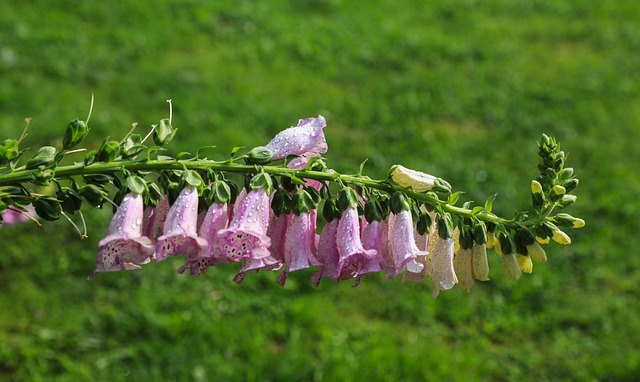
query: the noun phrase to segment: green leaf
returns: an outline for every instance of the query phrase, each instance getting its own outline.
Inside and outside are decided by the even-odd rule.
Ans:
[[[471,212],[473,216],[485,210],[485,208],[481,206],[476,206],[474,207],[473,207]]]
[[[493,202],[497,196],[497,194],[495,194],[491,196],[485,201],[484,209],[488,212],[490,213],[492,210]]]
[[[231,158],[234,158],[239,151],[245,147],[241,146],[237,146],[232,149],[230,155]]]
[[[449,196],[447,203],[451,205],[455,205],[455,204],[459,199],[462,193],[461,191],[456,191],[458,192],[453,193],[450,195]]]

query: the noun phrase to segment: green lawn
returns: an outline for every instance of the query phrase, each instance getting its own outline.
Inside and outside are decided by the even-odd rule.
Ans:
[[[27,146],[58,145],[68,121],[87,114],[91,90],[96,96],[90,143],[97,146],[107,134],[119,140],[136,121],[142,130],[168,115],[167,98],[174,101],[174,125],[180,129],[172,150],[194,152],[201,145],[217,145],[214,156],[225,157],[232,147],[265,144],[275,133],[305,117],[325,115],[329,166],[353,173],[367,157],[366,173],[378,178],[396,163],[444,177],[469,200],[481,201],[498,191],[494,209],[506,216],[529,205],[529,181],[536,176],[536,142],[543,132],[558,137],[581,181],[573,214],[588,221],[584,229],[572,232],[573,246],[550,245],[549,260],[514,284],[505,279],[497,256],[491,256],[491,282],[476,285],[469,296],[455,289],[431,300],[431,286],[366,277],[358,288],[324,281],[317,290],[309,284],[310,271],[291,274],[285,289],[278,286],[272,273],[249,274],[240,287],[231,281],[236,267],[223,265],[196,279],[176,274],[177,262],[154,263],[140,271],[100,275],[92,283],[85,280],[94,267],[97,244],[109,221],[111,211],[86,211],[90,232],[82,241],[69,224],[61,221],[38,228],[30,224],[0,228],[0,380],[31,381],[149,380],[334,381],[510,380],[531,381],[634,381],[640,376],[639,257],[640,178],[636,169],[640,158],[640,1],[521,1],[395,0],[368,2],[346,0],[130,2],[23,1],[9,0],[0,3],[0,132],[4,138],[18,138],[27,116],[32,118]]]

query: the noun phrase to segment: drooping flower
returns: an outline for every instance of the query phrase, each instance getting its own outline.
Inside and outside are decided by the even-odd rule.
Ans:
[[[348,207],[342,214],[339,220],[338,224],[336,240],[339,257],[338,268],[340,272],[340,279],[357,278],[356,285],[359,281],[359,277],[364,273],[366,262],[370,259],[376,258],[377,254],[377,250],[371,249],[367,250],[363,247],[360,236],[360,226],[357,209],[353,207]]]
[[[160,199],[155,207],[148,206],[144,208],[143,229],[143,235],[149,237],[152,241],[156,241],[163,233],[164,226],[170,207],[167,195],[165,193]]]
[[[311,279],[312,283],[315,287],[318,287],[321,278],[329,277],[338,282],[340,274],[339,264],[340,256],[338,250],[336,239],[338,230],[338,220],[334,219],[325,224],[319,238],[317,248],[317,259],[320,264],[318,269],[316,270]]]
[[[527,250],[530,257],[534,260],[538,262],[546,262],[547,260],[546,252],[538,242],[535,242],[527,246]]]
[[[448,290],[454,287],[458,280],[453,267],[454,249],[454,241],[453,237],[444,239],[435,234],[433,237],[435,242],[433,251],[431,255],[431,260],[429,268],[429,276],[430,274],[433,289],[432,296],[433,298],[437,298],[441,289],[444,290]]]
[[[458,285],[463,291],[469,293],[474,284],[475,280],[473,273],[473,253],[472,248],[461,248],[455,255],[453,260],[454,270],[458,280]]]
[[[521,277],[522,271],[516,257],[515,253],[504,253],[501,257],[502,266],[505,274],[509,280],[516,281]]]
[[[270,252],[272,257],[280,262],[284,262],[285,244],[285,235],[293,214],[287,213],[282,213],[278,216],[271,209],[269,226],[267,230],[267,235],[271,240]]]
[[[96,272],[107,272],[140,269],[140,265],[148,263],[155,250],[151,239],[142,235],[142,226],[144,211],[142,196],[138,194],[127,194],[113,216],[105,237],[99,243],[99,247],[95,270],[90,279],[94,277]]]
[[[316,250],[315,217],[318,213],[314,210],[310,212],[302,212],[298,215],[294,214],[291,218],[290,223],[286,231],[285,237],[284,258],[285,268],[284,272],[280,274],[277,280],[281,285],[285,285],[287,273],[313,266],[321,265],[316,259]]]
[[[198,204],[198,194],[196,189],[191,186],[186,186],[180,193],[178,197],[168,212],[164,225],[163,235],[159,237],[156,247],[156,260],[161,261],[171,256],[177,256],[181,255],[186,257],[195,256],[204,248],[207,246],[207,241],[197,234]]]
[[[475,279],[482,281],[488,281],[489,279],[488,275],[489,271],[488,259],[485,244],[476,244],[472,248],[472,264],[473,272]]]
[[[271,240],[267,235],[270,208],[269,203],[269,196],[265,188],[249,191],[240,201],[239,199],[235,202],[233,217],[228,228],[218,232],[217,236],[220,255],[232,261],[238,261],[243,258],[252,258],[257,259],[266,257],[270,255],[269,248],[271,244]]]
[[[315,118],[300,119],[298,125],[284,130],[279,133],[265,146],[273,152],[273,161],[283,159],[289,155],[304,155],[309,156],[318,155],[326,152],[328,148],[322,128],[326,127],[326,121],[324,117],[320,116]]]
[[[28,221],[37,216],[34,206],[30,204],[25,207],[26,212],[18,210],[14,207],[11,207],[5,211],[2,215],[1,223],[0,228],[7,225],[10,225]]]
[[[380,263],[384,263],[384,259],[390,258],[389,249],[389,224],[387,219],[380,221],[373,221],[365,226],[362,231],[362,244],[365,249],[372,249],[377,251],[377,258]]]
[[[228,224],[228,208],[227,204],[222,204],[213,202],[207,210],[199,230],[199,236],[207,241],[207,245],[203,248],[195,255],[186,256],[184,265],[178,269],[178,273],[182,273],[189,268],[191,276],[196,276],[204,272],[210,266],[227,262],[226,258],[221,257],[216,249],[217,233],[221,230],[226,228]]]
[[[424,269],[424,265],[417,260],[418,256],[427,256],[428,252],[419,250],[416,244],[414,236],[414,232],[411,211],[403,209],[396,214],[389,235],[391,257],[392,263],[389,268],[389,272],[386,277],[389,278],[394,278],[402,272],[419,273]]]

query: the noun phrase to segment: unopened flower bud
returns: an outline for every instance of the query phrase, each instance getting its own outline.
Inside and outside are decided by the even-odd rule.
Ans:
[[[273,157],[273,151],[266,147],[262,146],[258,146],[249,151],[245,160],[249,164],[262,165],[267,164],[271,162]]]
[[[436,177],[425,173],[410,169],[400,165],[394,165],[389,172],[389,176],[394,182],[403,187],[411,188],[417,192],[421,192],[429,190],[433,188],[435,183]]]
[[[562,207],[566,207],[571,205],[575,203],[577,199],[577,196],[573,195],[564,195],[560,201],[557,203]]]
[[[565,213],[560,213],[554,216],[556,224],[563,226],[574,228],[580,228],[584,227],[585,223],[584,219],[577,218]]]
[[[558,229],[554,230],[552,238],[555,242],[559,244],[566,245],[571,244],[571,238],[564,232]]]
[[[564,186],[566,190],[566,192],[570,192],[575,189],[578,185],[579,184],[579,180],[576,178],[572,178],[574,179],[570,179],[564,183]]]
[[[518,254],[516,254],[516,259],[520,268],[522,272],[528,273],[532,273],[533,267],[533,265],[530,256]]]
[[[536,180],[532,180],[531,183],[531,193],[534,194],[542,194],[543,192],[542,186],[541,183]]]
[[[556,195],[560,196],[565,195],[566,191],[565,187],[564,187],[560,185],[556,185],[552,188],[552,192]]]

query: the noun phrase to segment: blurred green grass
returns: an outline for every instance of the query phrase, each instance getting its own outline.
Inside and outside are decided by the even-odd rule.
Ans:
[[[12,1],[0,3],[0,131],[4,137],[18,137],[26,117],[33,117],[27,145],[56,144],[69,120],[87,115],[90,90],[96,95],[90,144],[98,144],[104,136],[122,137],[136,121],[142,130],[168,114],[166,98],[174,101],[174,125],[180,129],[173,149],[193,151],[204,143],[214,145],[221,158],[235,145],[257,146],[301,118],[323,114],[328,120],[329,165],[353,173],[366,157],[368,174],[381,177],[396,162],[443,177],[474,201],[499,193],[495,208],[505,215],[529,205],[528,183],[536,174],[535,142],[543,131],[560,139],[581,181],[573,214],[586,218],[588,227],[574,233],[571,247],[550,246],[549,261],[515,284],[504,279],[496,258],[492,258],[492,282],[477,285],[469,296],[455,289],[432,301],[429,285],[403,284],[373,276],[354,289],[347,283],[323,283],[317,290],[309,285],[309,271],[291,275],[285,289],[276,285],[274,273],[249,274],[241,287],[230,281],[236,269],[223,266],[195,279],[175,274],[176,263],[158,263],[137,272],[103,275],[90,283],[84,279],[93,269],[97,242],[109,221],[109,210],[89,213],[90,238],[81,242],[68,224],[58,222],[38,229],[30,225],[0,229],[0,380],[246,380],[251,381],[284,380],[511,380],[633,381],[640,375],[640,319],[637,315],[640,275],[638,224],[640,93],[640,3],[633,1],[423,1],[401,0],[370,3],[343,0],[178,2]]]

